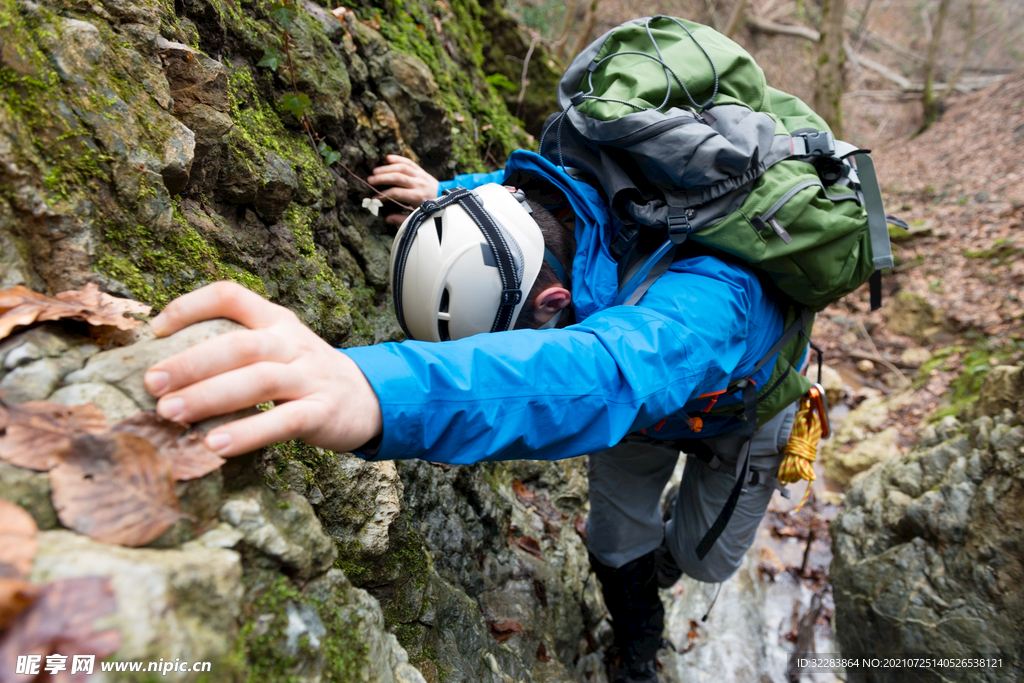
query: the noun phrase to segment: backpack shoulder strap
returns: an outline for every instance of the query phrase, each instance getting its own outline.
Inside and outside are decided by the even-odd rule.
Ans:
[[[659,277],[667,271],[674,260],[677,245],[671,240],[666,240],[660,247],[648,256],[638,259],[633,266],[625,270],[620,279],[619,291],[613,305],[634,306]]]

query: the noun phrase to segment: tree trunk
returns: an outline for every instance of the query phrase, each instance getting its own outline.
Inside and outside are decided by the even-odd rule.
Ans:
[[[579,0],[567,0],[566,5],[566,14],[561,34],[555,44],[555,53],[559,60],[564,62],[568,48],[570,30],[575,21]]]
[[[843,20],[845,12],[845,0],[824,0],[822,10],[821,38],[817,44],[816,57],[817,58],[814,103],[815,110],[828,123],[836,137],[842,136],[842,123],[841,100],[844,88],[843,77],[843,65],[845,61]]]
[[[934,84],[936,60],[938,50],[938,46],[942,36],[945,20],[948,12],[950,0],[941,0],[937,21],[933,29],[924,66],[924,88],[922,98],[924,121],[922,129],[927,127],[937,119],[939,115],[938,101],[934,92]]]
[[[743,22],[745,11],[747,4],[747,0],[738,0],[730,16],[725,29],[723,32],[726,37],[732,38]]]
[[[579,34],[578,38],[574,45],[571,53],[569,59],[575,58],[590,42],[594,27],[596,23],[597,8],[600,0],[591,0],[587,8],[583,29]]]
[[[969,21],[968,34],[960,61],[958,63],[945,88],[939,96],[938,101],[944,100],[955,88],[963,72],[975,39],[977,26],[976,17],[976,9],[974,0],[970,0],[968,8],[969,16]]]

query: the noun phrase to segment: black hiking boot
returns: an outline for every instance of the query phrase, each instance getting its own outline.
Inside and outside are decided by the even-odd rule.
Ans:
[[[650,660],[628,664],[621,662],[617,664],[613,663],[609,677],[610,683],[658,683],[655,660]]]
[[[608,653],[609,678],[612,683],[657,683],[655,657],[661,644],[664,625],[664,609],[658,594],[655,566],[655,553],[653,551],[619,568],[611,568],[600,563],[594,556],[590,556],[591,565],[601,583],[602,593],[610,614],[615,643]]]

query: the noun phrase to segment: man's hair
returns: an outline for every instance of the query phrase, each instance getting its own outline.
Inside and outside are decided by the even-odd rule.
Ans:
[[[570,279],[576,248],[574,232],[566,228],[550,212],[534,201],[527,199],[527,203],[533,211],[532,217],[539,227],[544,238],[545,246],[555,257],[562,266]],[[550,265],[545,260],[514,325],[514,329],[534,328],[539,325],[534,319],[535,309],[533,303],[537,296],[547,288],[560,285],[571,291],[571,282],[561,282]],[[559,323],[560,327],[571,319],[571,310],[566,310]]]

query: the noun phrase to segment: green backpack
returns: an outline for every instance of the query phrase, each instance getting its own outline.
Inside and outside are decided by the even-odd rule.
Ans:
[[[758,388],[757,422],[762,424],[806,392],[812,383],[792,368],[804,355],[815,313],[871,279],[872,308],[878,308],[881,298],[880,270],[893,266],[886,216],[869,152],[834,139],[826,123],[799,99],[767,86],[762,70],[742,47],[709,27],[676,18],[657,16],[628,21],[594,41],[571,63],[558,85],[560,112],[550,119],[540,140],[540,153],[600,188],[622,224],[611,250],[619,264],[620,290],[616,304],[633,304],[671,263],[677,246],[687,242],[747,263],[773,283],[786,306],[786,332],[767,357],[780,353],[771,381]]]
[[[550,119],[539,142],[541,154],[602,190],[621,226],[611,247],[619,266],[619,293],[615,304],[632,305],[671,264],[680,245],[745,261],[773,284],[785,306],[785,331],[752,372],[751,376],[778,354],[770,380],[757,388],[749,378],[734,381],[728,393],[741,392],[741,405],[711,410],[743,417],[739,433],[746,437],[738,457],[736,482],[725,504],[695,550],[702,560],[726,526],[750,477],[749,443],[757,427],[808,392],[812,383],[795,368],[806,352],[815,313],[870,280],[872,309],[881,303],[880,271],[893,265],[887,222],[872,161],[866,151],[834,139],[826,123],[799,99],[768,87],[761,69],[743,48],[707,26],[669,17],[657,16],[626,22],[592,43],[572,62],[558,85],[560,112]],[[712,458],[698,447],[688,450],[713,466]]]

